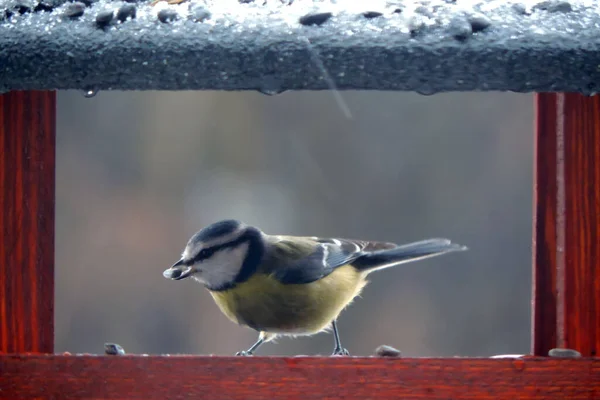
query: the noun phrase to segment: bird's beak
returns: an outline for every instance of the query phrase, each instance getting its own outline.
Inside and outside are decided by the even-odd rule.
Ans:
[[[176,280],[180,280],[188,277],[193,274],[193,267],[184,265],[183,260],[179,260],[173,265],[168,269],[163,272],[163,276],[168,279]]]

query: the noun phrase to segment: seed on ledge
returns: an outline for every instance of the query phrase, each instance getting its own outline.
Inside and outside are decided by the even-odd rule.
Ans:
[[[567,1],[555,0],[546,0],[548,1],[543,1],[537,4],[532,7],[534,9],[538,9],[546,11],[553,13],[554,12],[571,12],[572,8],[571,4]]]
[[[178,14],[173,10],[167,9],[163,9],[159,11],[157,15],[160,22],[167,23],[174,20],[178,19]]]
[[[307,26],[312,25],[321,25],[331,18],[333,14],[330,12],[323,12],[319,13],[315,13],[307,14],[303,16],[299,19],[300,24]]]
[[[562,348],[554,348],[550,350],[549,351],[548,355],[551,357],[562,358],[579,358],[582,356],[580,352],[577,351],[572,349]]]
[[[123,348],[119,345],[115,343],[106,343],[104,344],[105,354],[108,355],[124,355],[126,354]]]
[[[400,350],[399,350],[387,345],[380,345],[375,351],[376,355],[380,357],[401,357],[401,353]]]
[[[477,15],[472,15],[468,17],[468,20],[471,25],[472,31],[474,33],[482,31],[486,29],[491,25],[491,21],[485,16],[480,14],[475,14]]]
[[[54,9],[54,5],[53,4],[42,1],[37,4],[34,9],[34,12],[41,12],[39,11],[46,12],[50,12]]]
[[[95,20],[97,26],[101,28],[108,26],[112,21],[114,17],[114,14],[112,10],[108,10],[110,11],[103,11],[98,13]]]
[[[136,6],[132,4],[126,4],[119,8],[119,9],[117,13],[117,19],[122,22],[125,22],[129,16],[132,20],[136,18]]]
[[[66,8],[63,14],[64,17],[71,19],[76,19],[80,17],[84,14],[85,10],[85,4],[81,2],[76,2],[69,4]]]
[[[517,13],[521,15],[531,15],[531,13],[527,6],[521,3],[515,3],[510,7]]]
[[[368,19],[379,17],[383,15],[383,13],[376,11],[367,11],[363,13],[363,16]]]
[[[456,39],[460,41],[464,41],[472,35],[472,29],[471,25],[467,20],[465,16],[460,16],[456,15],[450,22],[448,28],[451,35]]]
[[[211,18],[212,14],[211,13],[208,9],[203,6],[199,5],[195,5],[191,7],[190,8],[189,19],[190,19],[197,22],[202,22],[206,20]]]

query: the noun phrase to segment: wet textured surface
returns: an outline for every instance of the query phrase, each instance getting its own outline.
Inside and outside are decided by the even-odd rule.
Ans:
[[[14,89],[79,89],[90,91],[112,89],[137,90],[156,89],[181,90],[187,89],[258,90],[271,93],[297,89],[362,89],[409,90],[427,94],[443,91],[508,90],[520,92],[543,91],[577,91],[589,94],[600,91],[600,6],[596,0],[551,1],[394,1],[365,3],[360,1],[314,2],[307,0],[283,1],[193,0],[175,6],[161,2],[152,8],[148,2],[92,0],[69,2],[58,0],[0,0],[0,91]]]

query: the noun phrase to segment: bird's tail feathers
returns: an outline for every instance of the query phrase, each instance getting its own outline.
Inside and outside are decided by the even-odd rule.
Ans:
[[[392,249],[377,251],[365,254],[352,263],[354,267],[362,271],[369,272],[390,267],[409,262],[416,261],[440,255],[451,252],[468,250],[466,246],[460,245],[443,238],[434,238],[401,245]]]

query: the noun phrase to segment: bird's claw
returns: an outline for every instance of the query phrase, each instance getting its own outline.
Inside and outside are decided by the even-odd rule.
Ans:
[[[349,356],[350,354],[348,350],[344,348],[336,348],[332,354],[332,356]]]
[[[252,353],[247,351],[240,351],[235,354],[237,356],[252,356]]]

